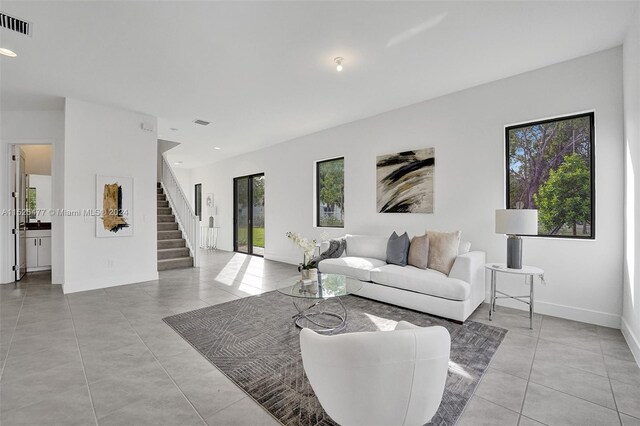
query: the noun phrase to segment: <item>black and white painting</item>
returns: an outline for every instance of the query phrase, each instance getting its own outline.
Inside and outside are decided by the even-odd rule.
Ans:
[[[433,213],[434,199],[434,186],[433,182],[435,163],[434,148],[429,148],[418,150],[406,151],[394,154],[377,156],[377,211],[381,213]]]

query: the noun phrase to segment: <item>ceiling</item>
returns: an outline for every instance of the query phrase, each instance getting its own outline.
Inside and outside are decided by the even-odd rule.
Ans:
[[[372,115],[622,44],[627,22],[638,2],[593,1],[545,2],[383,2],[198,2],[186,1],[131,2],[2,1],[1,11],[34,23],[32,38],[1,30],[0,45],[17,51],[18,58],[1,57],[1,104],[3,110],[60,109],[65,96],[129,109],[157,116],[160,138],[182,143],[170,152],[170,161],[182,161],[181,168],[197,167]],[[343,72],[338,73],[332,60],[337,56],[345,57]],[[191,123],[195,118],[213,122],[205,127]]]

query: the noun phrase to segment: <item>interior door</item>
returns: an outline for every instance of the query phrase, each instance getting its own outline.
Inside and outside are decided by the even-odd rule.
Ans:
[[[264,195],[265,181],[264,174],[256,174],[254,175],[239,177],[234,179],[234,251],[249,254],[260,256],[264,256],[264,237],[265,233],[264,210]]]
[[[19,146],[15,146],[14,151],[13,164],[15,172],[13,175],[13,193],[15,213],[14,236],[15,258],[14,266],[15,274],[15,280],[18,281],[25,275],[27,267],[26,224],[27,218],[26,209],[27,201],[25,163],[25,155],[23,151]]]

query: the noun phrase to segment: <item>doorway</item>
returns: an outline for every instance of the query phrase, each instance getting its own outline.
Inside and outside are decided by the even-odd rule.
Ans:
[[[52,213],[52,144],[10,144],[11,180],[10,194],[13,208],[15,213],[11,225],[11,231],[13,239],[12,268],[15,282],[23,280],[28,273],[35,272],[50,271],[52,267],[52,229],[51,225]]]
[[[259,256],[264,256],[265,242],[265,178],[264,173],[260,173],[236,178],[234,178],[234,251],[247,254]]]

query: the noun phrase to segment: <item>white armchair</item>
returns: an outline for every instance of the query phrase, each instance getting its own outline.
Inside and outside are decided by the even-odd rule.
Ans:
[[[334,421],[344,426],[357,425],[423,425],[429,422],[440,405],[447,376],[450,350],[450,334],[444,327],[438,326],[422,328],[403,321],[398,323],[394,331],[348,333],[334,336],[323,336],[309,329],[300,330],[300,343],[304,369],[314,391],[324,409]]]

